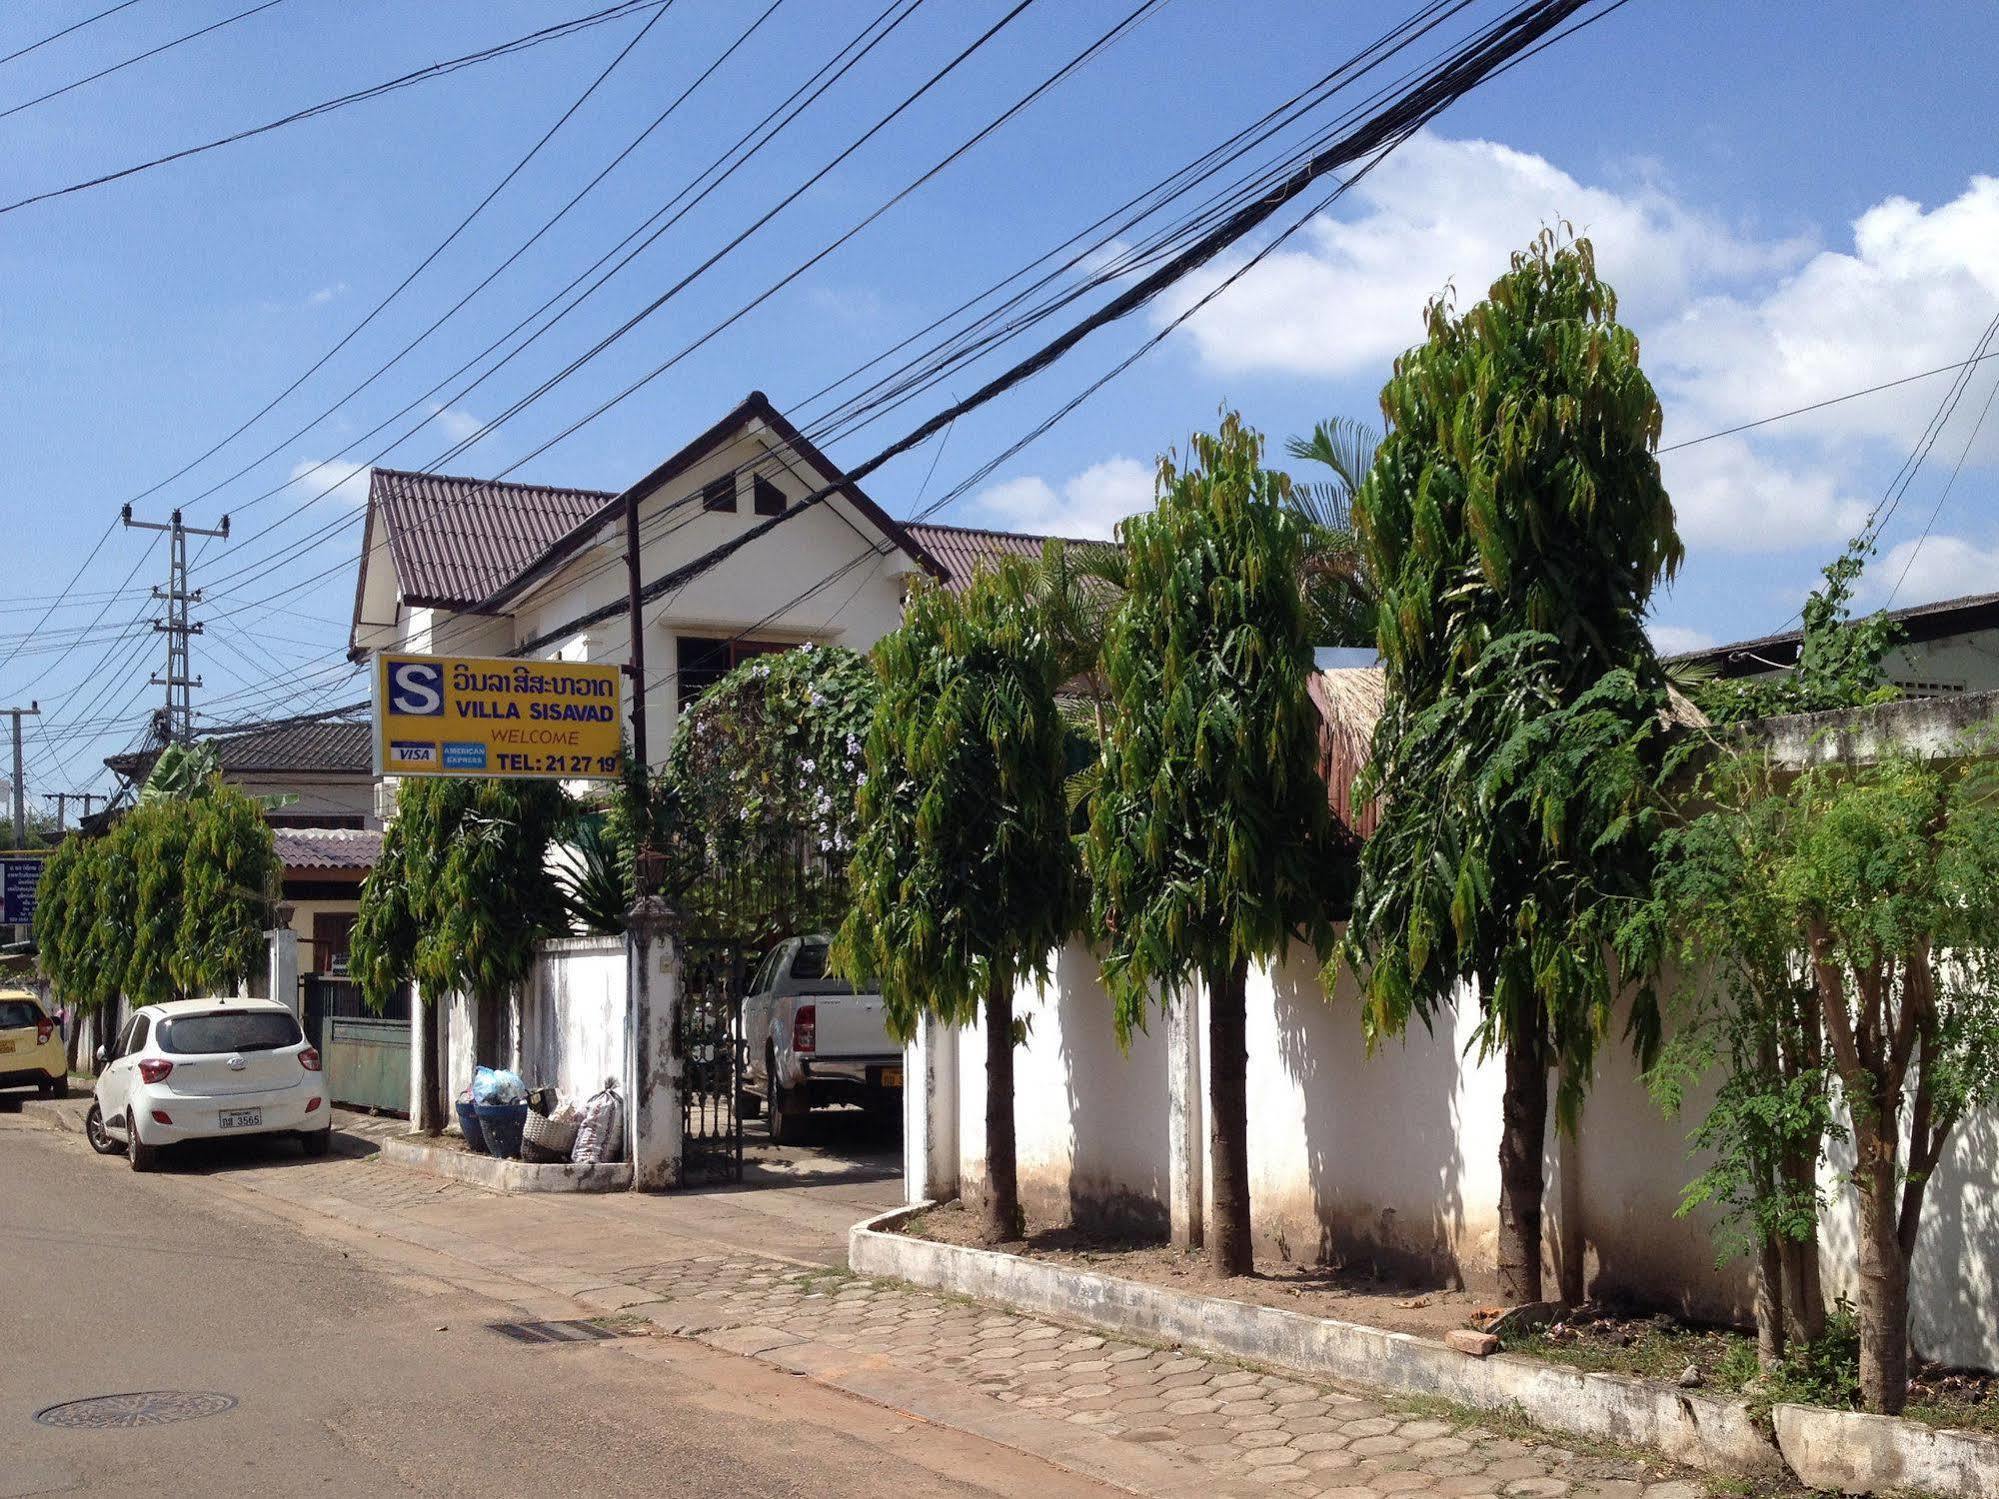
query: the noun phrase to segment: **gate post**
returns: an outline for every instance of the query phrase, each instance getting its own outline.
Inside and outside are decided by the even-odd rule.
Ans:
[[[288,925],[283,925],[266,932],[268,945],[267,990],[265,997],[284,1004],[303,1020],[299,979],[299,940],[296,932]]]
[[[636,902],[629,914],[627,934],[628,992],[626,1031],[628,1140],[634,1190],[657,1190],[680,1185],[683,1165],[682,1110],[685,1065],[677,1044],[681,983],[681,959],[671,932],[672,914],[665,900],[649,895]]]

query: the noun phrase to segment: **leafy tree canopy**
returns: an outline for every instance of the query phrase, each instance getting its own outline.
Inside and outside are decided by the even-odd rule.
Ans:
[[[1063,788],[1067,765],[1064,724],[1054,698],[1066,663],[1037,596],[1038,568],[1010,557],[981,571],[964,595],[922,586],[909,598],[902,627],[877,643],[873,660],[882,685],[867,735],[858,801],[859,831],[852,866],[853,905],[839,936],[840,962],[880,988],[894,1030],[907,1037],[925,1012],[957,1025],[971,1021],[995,985],[1009,994],[1024,973],[1046,974],[1047,956],[1068,937],[1079,914],[1080,887]]]
[[[1094,886],[1094,919],[1106,942],[1104,970],[1121,1034],[1142,1023],[1151,997],[1214,969],[1279,954],[1299,935],[1323,949],[1338,874],[1325,789],[1317,771],[1317,722],[1307,689],[1314,662],[1299,567],[1309,542],[1306,525],[1287,501],[1289,479],[1262,466],[1263,439],[1227,412],[1216,435],[1196,435],[1188,468],[1162,460],[1157,509],[1123,524],[1129,583],[1110,624],[1103,657],[1111,704],[1085,856]]]

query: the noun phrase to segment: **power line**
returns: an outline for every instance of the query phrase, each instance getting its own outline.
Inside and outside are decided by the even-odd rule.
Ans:
[[[1,215],[39,203],[89,190],[261,135],[469,67],[474,66],[644,10],[667,4],[672,0],[621,0],[608,8],[483,49],[429,65],[369,87],[323,101],[262,124],[87,179],[35,193],[0,206]]]
[[[1894,586],[1883,605],[1884,609],[1890,607],[1907,578],[1917,556],[1930,536],[1971,450],[1991,411],[1995,396],[1999,396],[1999,377],[1994,383],[1953,466],[1951,473],[1905,562]]]
[[[0,119],[4,119],[185,44],[215,31],[249,18],[280,4],[285,0],[262,0],[259,4],[161,44],[30,99],[0,111]]]
[[[7,63],[137,4],[140,0],[119,0],[119,2],[14,51],[0,57],[0,65]]]
[[[1964,370],[1990,359],[1999,358],[1999,350],[1976,355],[1970,359],[1941,366],[1828,398],[1662,447],[1656,451],[1662,455],[1823,409],[1942,374]]]

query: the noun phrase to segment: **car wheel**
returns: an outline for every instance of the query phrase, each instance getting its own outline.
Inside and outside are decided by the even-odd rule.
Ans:
[[[92,1149],[100,1154],[109,1155],[117,1153],[122,1147],[109,1133],[104,1124],[100,1106],[94,1101],[86,1115],[85,1124],[86,1138]]]
[[[70,1093],[69,1076],[65,1073],[50,1081],[45,1090],[49,1096],[58,1099],[66,1099]]]
[[[328,1128],[301,1132],[299,1137],[304,1154],[309,1157],[323,1157],[329,1152],[332,1130]]]
[[[140,1138],[133,1115],[127,1111],[127,1153],[133,1172],[150,1172],[156,1170],[159,1164],[160,1148],[148,1145]]]
[[[769,1124],[770,1138],[774,1144],[787,1145],[803,1143],[809,1130],[810,1110],[809,1093],[804,1089],[788,1088],[773,1082]]]

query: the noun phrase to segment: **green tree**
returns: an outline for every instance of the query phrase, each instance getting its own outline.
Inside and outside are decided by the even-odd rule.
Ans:
[[[1515,1303],[1541,1299],[1542,1155],[1552,1066],[1560,1067],[1559,1117],[1570,1128],[1619,990],[1634,979],[1633,1036],[1647,1061],[1659,1028],[1646,977],[1656,960],[1627,921],[1649,895],[1657,780],[1674,767],[1662,732],[1668,689],[1643,625],[1651,589],[1677,567],[1682,551],[1655,457],[1661,409],[1587,239],[1566,243],[1545,232],[1463,317],[1441,300],[1428,309],[1428,341],[1400,356],[1381,398],[1388,431],[1354,509],[1367,566],[1382,592],[1377,624],[1388,692],[1361,792],[1382,799],[1381,825],[1366,845],[1346,950],[1361,976],[1369,1038],[1402,1033],[1413,1014],[1429,1024],[1469,983],[1478,1006],[1480,1054],[1505,1056],[1498,1267],[1502,1294]]]
[[[1776,881],[1791,853],[1796,824],[1759,755],[1729,755],[1708,769],[1686,800],[1713,808],[1663,836],[1653,911],[1679,972],[1678,1024],[1646,1082],[1669,1113],[1682,1110],[1692,1086],[1719,1064],[1723,1077],[1689,1141],[1708,1166],[1684,1191],[1680,1214],[1708,1205],[1721,1210],[1716,1232],[1723,1256],[1749,1253],[1757,1265],[1756,1316],[1761,1367],[1771,1371],[1823,1338],[1827,1314],[1819,1275],[1819,1224],[1825,1201],[1818,1174],[1827,1139],[1843,1134],[1833,1118],[1833,1070],[1828,1068],[1817,999]]]
[[[1285,446],[1289,457],[1321,466],[1330,472],[1331,478],[1292,484],[1291,503],[1312,528],[1305,564],[1305,584],[1315,646],[1358,646],[1373,643],[1376,593],[1352,520],[1353,501],[1371,468],[1381,438],[1372,428],[1351,418],[1337,417],[1317,423],[1309,437],[1290,437]]]
[[[1961,771],[1899,755],[1864,768],[1817,764],[1749,812],[1773,827],[1775,896],[1809,962],[1830,1060],[1838,1075],[1856,1157],[1850,1180],[1859,1204],[1860,1385],[1870,1410],[1899,1414],[1907,1396],[1909,1279],[1929,1183],[1957,1126],[1969,1111],[1999,1100],[1999,769],[1982,745]]]
[[[1231,1277],[1251,1270],[1246,1084],[1246,981],[1250,964],[1280,956],[1298,934],[1324,951],[1336,873],[1326,792],[1317,770],[1317,720],[1308,693],[1313,651],[1300,581],[1308,531],[1288,502],[1289,480],[1262,465],[1263,440],[1230,412],[1215,435],[1196,435],[1189,468],[1161,461],[1158,508],[1123,525],[1130,584],[1111,620],[1103,656],[1111,708],[1084,856],[1093,884],[1093,918],[1105,945],[1104,974],[1121,1036],[1143,1024],[1148,1004],[1183,1002],[1190,980],[1202,981],[1209,1000],[1210,1109],[1216,1222],[1207,1238],[1216,1273]]]
[[[1824,584],[1809,595],[1803,610],[1799,654],[1794,666],[1772,674],[1737,678],[1709,678],[1692,684],[1692,697],[1715,724],[1728,724],[1781,714],[1817,712],[1865,705],[1898,697],[1898,689],[1883,681],[1880,669],[1883,658],[1901,637],[1900,627],[1881,610],[1856,621],[1850,614],[1855,587],[1875,547],[1870,534],[1851,540],[1844,551],[1823,570]]]
[[[549,845],[574,817],[573,805],[558,783],[540,779],[406,778],[398,789],[397,810],[376,867],[364,884],[349,958],[370,1004],[379,1005],[404,982],[417,983],[424,1013],[411,1044],[435,1048],[437,1018],[430,1007],[450,993],[464,993],[472,1006],[474,1060],[489,1065],[498,1062],[508,998],[530,973],[537,942],[567,930],[567,913],[562,893],[548,866]],[[418,1099],[419,1121],[428,1116],[442,1124],[441,1100]]]
[[[983,1014],[987,1051],[987,1235],[996,1243],[1022,1234],[1015,1147],[1013,1052],[1021,1037],[1013,1009],[1016,985],[1029,974],[1046,979],[1049,956],[1069,936],[1081,914],[1080,882],[1065,796],[1065,731],[1056,702],[1063,661],[1035,597],[1036,568],[1021,559],[1006,559],[979,574],[962,596],[923,586],[909,598],[902,627],[879,641],[873,656],[881,687],[867,734],[852,871],[853,904],[837,937],[837,961],[858,979],[879,987],[894,1032],[906,1039],[925,1015],[959,1026]]]

